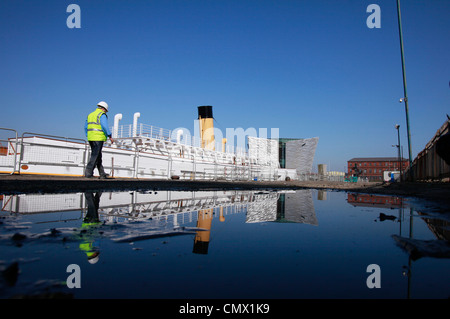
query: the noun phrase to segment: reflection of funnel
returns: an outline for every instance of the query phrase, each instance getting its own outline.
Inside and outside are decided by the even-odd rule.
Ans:
[[[202,254],[207,254],[208,250],[208,247],[210,239],[210,233],[213,215],[213,209],[206,209],[204,210],[200,210],[198,213],[197,227],[206,230],[197,231],[195,238],[194,244],[193,253]]]
[[[198,114],[201,143],[201,147],[211,150],[215,150],[215,145],[214,128],[213,121],[212,106],[198,106]]]
[[[225,220],[225,218],[223,214],[223,206],[221,206],[220,209],[220,213],[219,218],[220,222],[224,222]]]

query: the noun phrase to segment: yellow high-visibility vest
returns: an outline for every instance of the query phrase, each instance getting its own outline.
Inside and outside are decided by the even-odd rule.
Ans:
[[[102,129],[100,122],[100,117],[105,113],[102,109],[98,108],[96,110],[88,115],[87,122],[87,135],[88,141],[104,141],[108,140],[106,135]]]

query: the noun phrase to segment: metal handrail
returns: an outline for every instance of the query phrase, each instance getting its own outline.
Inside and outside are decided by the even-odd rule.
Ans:
[[[25,135],[30,135],[34,137],[36,136],[43,137],[61,139],[67,140],[78,141],[83,142],[83,144],[87,144],[86,140],[84,139],[75,138],[59,136],[43,134],[39,133],[28,132],[24,132],[22,135],[22,139],[23,137],[24,139]]]
[[[18,139],[18,135],[17,131],[13,129],[0,127],[0,130],[11,131],[15,133],[15,141],[14,158],[14,162],[13,169],[11,173],[12,176],[16,171],[17,157],[17,151]],[[8,140],[7,142],[9,142]]]
[[[84,145],[84,151],[83,162],[82,162],[84,169],[86,165],[86,160],[87,148],[88,144],[86,140],[84,139],[75,138],[60,136],[44,134],[31,132],[24,132],[21,137],[20,142],[21,151],[19,159],[18,172],[20,175],[20,170],[24,152],[24,139],[28,134],[30,138],[31,137],[37,137],[52,138],[61,140],[72,141],[77,141]]]
[[[117,127],[117,135],[114,139],[123,139],[139,137],[149,138],[153,139],[162,140],[175,143],[178,141],[174,136],[174,131],[168,129],[162,128],[147,124],[139,123],[136,128],[135,136],[133,136],[133,124],[121,125]],[[182,145],[201,148],[201,139],[195,136],[190,136],[190,138],[183,140]],[[226,145],[226,153],[233,153],[236,155],[242,156],[246,154],[245,148],[240,147],[231,145]],[[215,141],[215,151],[221,153],[222,145],[219,141]],[[110,130],[114,130],[113,126]]]

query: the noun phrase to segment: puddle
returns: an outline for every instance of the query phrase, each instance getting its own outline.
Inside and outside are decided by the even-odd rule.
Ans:
[[[182,299],[203,298],[295,299],[302,298],[450,298],[450,262],[449,247],[450,229],[448,216],[416,209],[415,204],[398,197],[361,195],[313,190],[290,191],[231,191],[197,192],[162,191],[21,195],[3,196],[0,217],[0,295],[3,299],[35,296],[79,298],[178,298]],[[378,265],[379,272],[371,269],[369,265]]]

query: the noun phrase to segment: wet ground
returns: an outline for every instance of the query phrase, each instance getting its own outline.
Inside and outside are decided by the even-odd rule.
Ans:
[[[407,197],[413,197],[438,202],[441,207],[450,207],[450,182],[406,182],[400,183],[360,182],[356,183],[324,181],[250,181],[237,181],[177,180],[136,179],[120,178],[100,180],[96,178],[88,179],[81,177],[65,177],[38,175],[0,175],[0,194],[45,193],[51,193],[104,190],[112,191],[148,189],[198,191],[203,190],[232,189],[248,190],[263,189],[314,189],[337,190],[365,193],[392,195]]]
[[[383,195],[348,189],[331,190],[329,184],[313,189],[298,185],[279,183],[275,190],[271,184],[258,183],[260,189],[248,189],[249,183],[234,183],[233,187],[211,190],[211,183],[193,183],[198,190],[167,190],[176,183],[182,188],[187,187],[179,181],[142,184],[138,190],[100,190],[84,181],[73,179],[79,189],[75,191],[58,191],[56,184],[50,185],[54,192],[35,194],[32,190],[20,192],[11,191],[3,196],[0,229],[0,297],[5,298],[46,297],[90,298],[177,298],[184,299],[201,298],[294,299],[377,298],[429,298],[444,299],[450,297],[450,222],[447,208],[430,199]],[[111,188],[130,187],[125,184],[115,185],[108,181]]]

